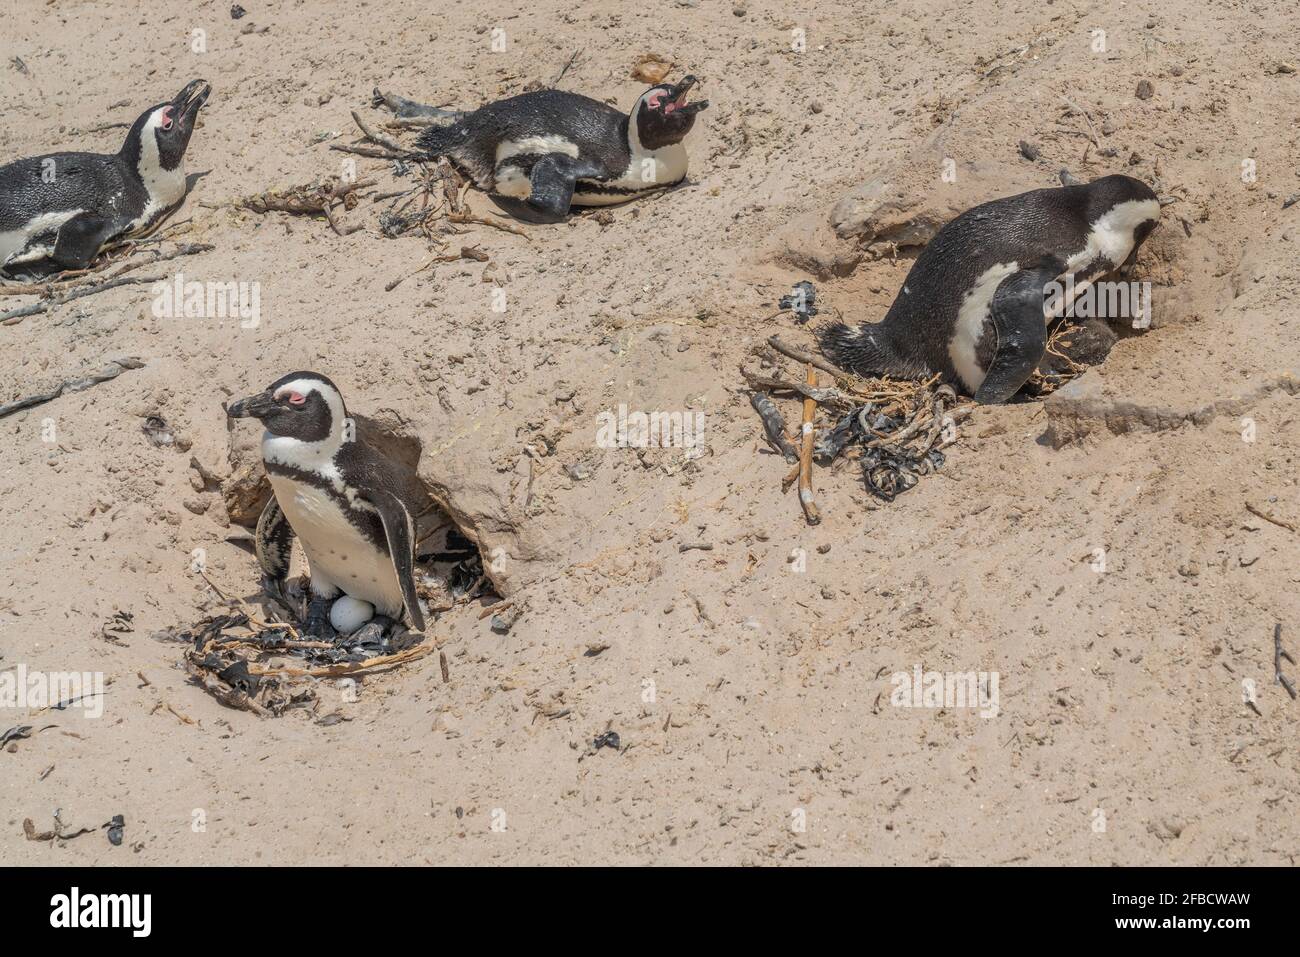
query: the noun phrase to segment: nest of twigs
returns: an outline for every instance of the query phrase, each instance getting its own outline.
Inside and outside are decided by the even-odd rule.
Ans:
[[[945,463],[941,449],[956,440],[958,423],[969,415],[974,403],[960,403],[952,387],[940,385],[937,376],[923,382],[882,378],[863,379],[834,368],[821,359],[788,347],[773,336],[768,342],[775,352],[804,362],[804,381],[773,374],[758,374],[740,370],[751,390],[751,402],[761,419],[767,444],[793,466],[782,482],[784,491],[799,482],[801,507],[811,525],[820,521],[811,486],[811,463],[830,465],[840,459],[852,460],[860,466],[865,487],[879,500],[890,502]],[[802,401],[802,418],[798,432],[792,434],[771,395],[793,395]],[[830,374],[834,385],[818,385],[817,368]]]
[[[436,649],[434,643],[409,632],[394,639],[387,653],[367,655],[361,647],[349,648],[346,642],[314,641],[303,637],[292,625],[262,621],[247,610],[207,617],[188,629],[171,629],[154,635],[157,640],[186,642],[189,646],[182,661],[193,682],[228,707],[249,711],[264,717],[278,716],[297,707],[314,711],[319,704],[316,689],[318,679],[346,677],[386,669],[424,657]]]
[[[1080,332],[1082,325],[1068,320],[1059,321],[1049,335],[1046,347],[1049,362],[1040,365],[1027,382],[1028,390],[1038,397],[1046,397],[1085,372],[1091,366],[1079,362],[1069,354],[1074,342],[1074,336]]]

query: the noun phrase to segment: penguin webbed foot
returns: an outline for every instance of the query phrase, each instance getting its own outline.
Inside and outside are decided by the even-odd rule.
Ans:
[[[409,632],[404,631],[399,622],[385,615],[376,615],[349,636],[338,638],[337,645],[346,650],[350,660],[358,661],[377,656],[390,654],[406,646],[398,644],[398,639]]]
[[[372,92],[372,108],[387,107],[398,119],[407,119],[454,120],[463,115],[460,111],[449,110],[420,103],[393,93],[384,93],[376,86]]]
[[[331,600],[318,597],[312,597],[308,604],[307,615],[303,625],[303,634],[315,640],[326,641],[336,641],[339,635],[329,620],[329,615]]]

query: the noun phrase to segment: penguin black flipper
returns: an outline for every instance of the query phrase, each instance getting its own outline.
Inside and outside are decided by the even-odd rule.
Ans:
[[[974,397],[980,404],[996,404],[1005,402],[1017,392],[1031,376],[1043,358],[1047,340],[1045,314],[1048,284],[1053,282],[1061,271],[1059,265],[1034,267],[1011,274],[1000,283],[990,302],[990,315],[996,346],[996,351],[987,372]]]
[[[547,215],[560,219],[564,218],[569,212],[577,180],[583,178],[606,177],[608,172],[596,164],[579,160],[564,154],[548,154],[541,157],[533,166],[529,177],[531,189],[527,202],[533,208]]]
[[[272,495],[263,510],[256,525],[255,538],[255,550],[260,566],[270,582],[280,589],[289,572],[291,549],[295,537],[293,529],[287,520],[274,495]]]
[[[66,269],[83,269],[88,268],[100,250],[119,230],[118,225],[107,217],[90,211],[73,216],[59,228],[53,251],[50,258]]]
[[[379,514],[388,543],[388,550],[393,562],[395,572],[402,591],[408,616],[416,631],[423,631],[426,625],[415,588],[414,567],[415,531],[411,514],[398,496],[384,489],[377,489],[369,499]]]

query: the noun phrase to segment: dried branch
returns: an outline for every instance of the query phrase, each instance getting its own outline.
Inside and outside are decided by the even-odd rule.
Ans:
[[[801,428],[802,440],[799,468],[799,498],[808,524],[815,525],[820,524],[821,518],[814,500],[811,481],[812,454],[814,442],[814,422],[817,404],[815,399],[805,396],[803,403],[803,414]],[[817,375],[812,364],[808,363],[806,367],[806,380],[808,387],[817,388]]]

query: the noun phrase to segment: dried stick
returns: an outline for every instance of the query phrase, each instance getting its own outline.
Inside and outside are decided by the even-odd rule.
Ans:
[[[1275,652],[1274,657],[1275,675],[1276,679],[1285,689],[1293,700],[1297,700],[1297,691],[1293,684],[1282,672],[1282,661],[1285,660],[1295,666],[1295,660],[1288,652],[1283,649],[1281,642],[1281,636],[1282,626],[1280,622],[1275,624],[1274,637],[1274,644]]]
[[[803,414],[801,427],[802,437],[802,445],[800,453],[799,498],[808,524],[815,525],[820,524],[821,518],[814,500],[811,482],[812,453],[814,444],[814,429],[813,425],[817,404],[816,400],[805,396],[803,402]],[[809,362],[806,366],[806,382],[810,387],[817,388],[817,373]]]
[[[530,239],[529,235],[524,230],[506,223],[497,221],[465,211],[448,213],[447,220],[457,224],[480,224],[496,228],[522,237],[526,239]]]
[[[356,110],[351,110],[351,117],[367,139],[386,149],[399,153],[409,153],[406,149],[394,140],[376,133],[365,123]]]
[[[785,344],[774,334],[766,340],[774,350],[788,357],[814,366],[840,379],[851,379],[855,377],[825,359],[794,347]]]
[[[1277,526],[1296,533],[1297,529],[1295,525],[1275,517],[1265,512],[1249,502],[1245,502],[1245,506],[1248,511],[1256,516]]]
[[[412,155],[405,151],[398,153],[388,149],[342,144],[330,144],[330,150],[354,154],[369,158],[395,160],[405,159]]]
[[[154,276],[152,277],[127,277],[110,280],[90,286],[79,287],[53,299],[35,303],[0,314],[0,325],[13,325],[30,316],[47,312],[51,309],[71,301],[126,285],[149,284],[163,281],[165,277]]]
[[[1059,99],[1074,111],[1082,115],[1090,131],[1089,136],[1095,148],[1099,150],[1102,148],[1097,136],[1095,127],[1089,113],[1066,97],[1062,96]]]
[[[0,296],[12,296],[29,295],[52,296],[61,289],[66,288],[68,281],[106,268],[113,263],[109,262],[95,269],[66,272],[43,283],[15,284],[0,287]],[[113,279],[140,267],[200,253],[210,251],[216,247],[211,244],[197,243],[199,244],[181,244],[171,252],[157,255],[151,259],[125,263],[106,278]],[[140,244],[131,244],[138,248]]]
[[[555,88],[571,68],[578,57],[580,50],[575,50],[563,67],[552,81],[549,87]]]
[[[429,654],[436,649],[436,644],[431,640],[391,655],[373,657],[359,662],[348,662],[315,668],[295,668],[291,667],[265,668],[250,665],[249,673],[259,676],[306,677],[336,677],[350,675],[371,669],[389,667],[419,659]]]
[[[142,368],[145,364],[136,357],[125,357],[108,364],[100,370],[87,376],[62,382],[50,392],[22,398],[0,406],[0,419],[18,411],[51,401],[66,393],[81,391],[103,382],[113,379],[124,371]]]
[[[780,411],[768,396],[762,392],[754,391],[750,398],[751,404],[760,417],[769,445],[783,456],[788,464],[799,461],[799,453],[785,436],[787,428],[785,420]]]
[[[840,403],[851,406],[857,403],[838,389],[831,387],[812,388],[805,384],[774,377],[769,377],[752,374],[741,367],[740,372],[752,389],[765,390],[791,391],[805,397],[812,398],[820,404],[829,404]]]

